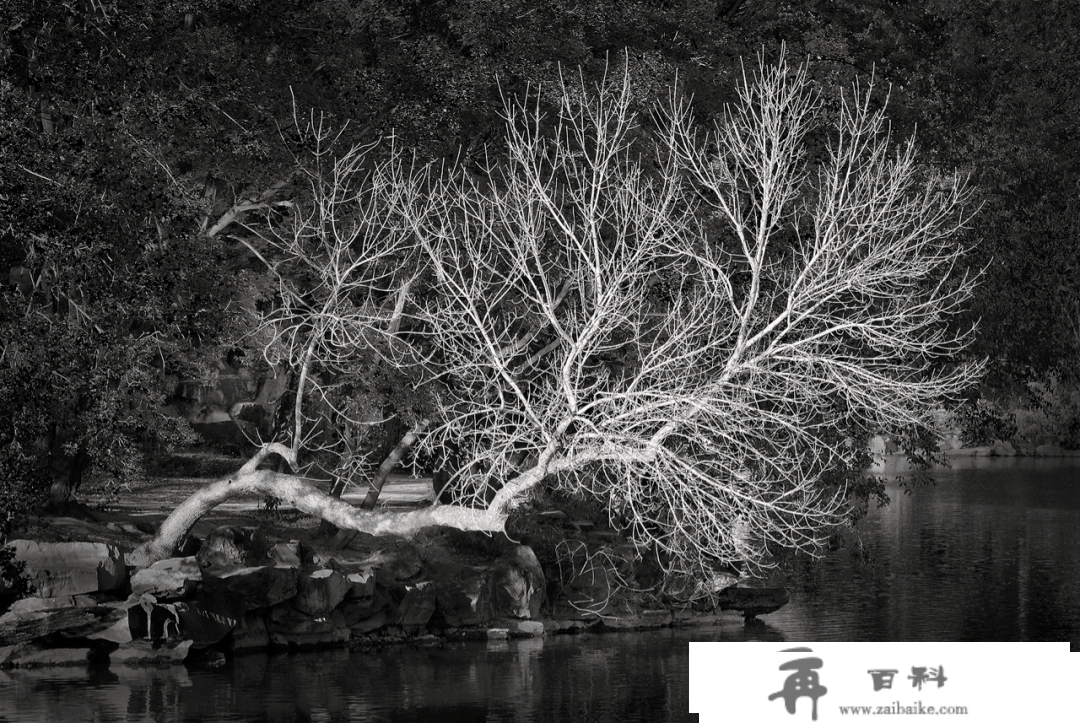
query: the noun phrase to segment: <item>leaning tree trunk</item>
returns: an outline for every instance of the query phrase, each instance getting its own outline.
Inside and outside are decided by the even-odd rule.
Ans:
[[[399,442],[381,464],[370,484],[370,488],[361,506],[361,510],[370,511],[374,510],[383,487],[390,474],[399,463],[409,449],[430,424],[430,420],[425,419],[417,422],[414,426]],[[334,544],[338,549],[342,549],[350,544],[359,532],[353,529],[339,529],[335,535]],[[340,492],[335,494],[331,493],[335,497],[340,497]]]
[[[370,489],[362,504],[362,510],[374,510],[382,489],[391,472],[399,463],[409,449],[430,424],[430,420],[424,419],[417,422],[411,430],[401,439],[397,445],[382,463],[370,485]]]
[[[388,535],[410,536],[429,526],[445,526],[468,530],[502,533],[506,519],[505,505],[497,504],[487,509],[476,509],[454,506],[435,506],[409,512],[374,512],[359,509],[330,495],[302,477],[257,468],[270,452],[278,452],[291,461],[294,457],[292,450],[275,443],[264,448],[234,475],[207,485],[181,503],[162,524],[154,538],[137,548],[129,558],[129,564],[145,566],[175,554],[179,544],[199,519],[221,503],[233,498],[248,495],[271,495],[303,512],[319,517],[342,529],[349,529],[377,536]]]

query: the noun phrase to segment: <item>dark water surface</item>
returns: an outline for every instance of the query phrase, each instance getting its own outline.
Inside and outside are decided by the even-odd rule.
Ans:
[[[918,487],[908,496],[893,483],[889,488],[892,504],[874,512],[859,527],[868,562],[860,564],[848,551],[825,560],[790,584],[793,602],[767,619],[790,640],[887,641],[1080,641],[1080,459],[992,458],[961,458],[953,460],[952,469],[933,470],[936,485]]]
[[[144,721],[350,721],[522,721],[605,721],[627,723],[688,720],[687,643],[691,640],[782,640],[790,642],[842,640],[1080,640],[1080,460],[976,460],[958,460],[952,469],[934,472],[938,483],[907,496],[892,485],[893,505],[873,511],[861,530],[864,556],[841,553],[798,575],[791,585],[792,602],[757,629],[747,629],[734,619],[720,628],[553,638],[523,641],[449,644],[441,648],[401,648],[372,653],[338,651],[241,657],[216,670],[157,669],[37,670],[0,672],[0,723],[89,721],[134,723]]]

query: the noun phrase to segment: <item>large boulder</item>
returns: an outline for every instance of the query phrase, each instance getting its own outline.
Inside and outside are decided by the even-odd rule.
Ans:
[[[374,570],[369,569],[362,571],[349,573],[345,576],[349,589],[346,598],[370,598],[374,593],[376,585],[376,576]]]
[[[240,599],[248,609],[271,607],[295,597],[301,572],[300,566],[311,553],[298,543],[280,543],[272,546],[261,532],[254,528],[222,527],[211,532],[203,543],[197,556],[203,578],[203,588],[208,594]]]
[[[222,596],[189,602],[161,603],[145,600],[131,606],[128,612],[128,622],[132,638],[152,641],[171,640],[188,640],[198,648],[214,644],[226,637],[242,621],[244,614],[243,606],[237,600]]]
[[[217,643],[234,630],[244,617],[243,606],[232,600],[222,597],[202,598],[193,602],[174,604],[179,623],[179,635],[184,639],[191,640],[194,647],[203,647]]]
[[[262,532],[255,528],[224,526],[212,531],[203,542],[197,554],[199,564],[202,569],[245,567],[267,564],[269,554],[273,547]]]
[[[511,620],[508,624],[508,632],[510,637],[517,638],[540,638],[545,636],[546,632],[544,621],[534,620]]]
[[[171,558],[154,563],[150,567],[136,571],[131,578],[131,589],[133,595],[151,594],[159,599],[180,599],[191,595],[202,580],[202,570],[195,556],[179,558]]]
[[[437,607],[435,619],[448,627],[461,627],[485,624],[491,618],[490,588],[482,574],[471,572],[454,579],[439,580],[435,584],[435,595]]]
[[[35,588],[37,596],[47,598],[76,595],[100,591],[110,591],[123,589],[127,581],[127,571],[123,552],[116,546],[103,543],[85,542],[40,542],[29,540],[13,540],[9,546],[15,550],[15,559],[26,563],[26,573]]]
[[[394,549],[378,551],[360,565],[360,569],[369,568],[377,570],[380,584],[390,585],[412,581],[418,577],[423,569],[423,562],[415,549],[408,545],[402,545]]]
[[[65,597],[58,600],[68,603],[63,606],[41,605],[19,601],[6,613],[0,617],[0,646],[16,645],[53,634],[71,630],[87,630],[109,611],[98,607],[96,602],[84,597],[78,598]]]
[[[185,418],[201,436],[213,443],[245,445],[248,439],[269,432],[276,403],[285,389],[287,376],[279,371],[264,380],[258,379],[250,368],[233,361],[221,360],[215,383],[208,385],[197,379],[177,380],[174,392],[174,413]]]
[[[248,650],[259,650],[266,649],[270,644],[270,639],[267,631],[264,611],[245,613],[239,623],[232,631],[232,651],[237,652]]]
[[[398,605],[394,624],[399,625],[408,633],[418,633],[423,631],[431,619],[436,607],[435,585],[430,582],[422,582],[415,585],[407,586],[405,595]]]
[[[355,634],[360,635],[374,632],[388,626],[389,624],[389,615],[386,610],[382,610],[371,616],[358,621],[350,626],[351,632]]]
[[[240,567],[215,571],[211,574],[210,569],[204,569],[203,588],[210,594],[241,599],[248,609],[254,609],[268,607],[290,600],[296,596],[300,570],[294,567],[274,566],[259,566],[257,567]]]
[[[384,588],[372,585],[368,594],[356,594],[357,587],[353,586],[353,591],[337,609],[343,616],[347,627],[364,632],[368,632],[388,624],[394,605],[390,596]],[[364,592],[370,588],[366,585],[360,588]]]
[[[340,604],[352,589],[350,582],[344,575],[332,569],[313,569],[302,572],[298,579],[296,595],[291,604],[302,612],[315,617],[325,616]]]
[[[546,581],[541,567],[532,549],[524,545],[520,545],[509,551],[495,563],[489,572],[490,598],[494,617],[526,618],[537,618],[544,600]]]
[[[127,627],[127,611],[131,604],[123,602],[98,602],[87,596],[79,596],[71,598],[50,598],[46,599],[30,598],[19,601],[4,616],[0,616],[0,645],[16,645],[43,638],[74,640],[112,640],[120,642],[131,637],[122,633],[109,633],[114,629],[124,631]]]
[[[312,550],[302,542],[297,540],[286,542],[276,543],[268,550],[265,564],[298,568],[311,563],[314,556]]]

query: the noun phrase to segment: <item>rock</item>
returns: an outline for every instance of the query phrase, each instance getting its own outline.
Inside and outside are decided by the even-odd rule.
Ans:
[[[244,567],[222,570],[210,573],[213,568],[204,568],[204,588],[208,593],[240,598],[249,609],[270,607],[291,599],[296,595],[300,572],[297,568],[276,566],[276,567],[261,566],[259,567]]]
[[[1047,457],[1056,457],[1065,456],[1063,448],[1057,445],[1044,444],[1042,445],[1038,445],[1035,449],[1036,456]]]
[[[23,654],[17,654],[7,661],[10,665],[21,668],[37,667],[86,666],[94,653],[93,648],[51,648],[40,650],[32,650]]]
[[[232,631],[232,651],[237,652],[248,650],[262,650],[268,648],[270,644],[270,640],[263,614],[259,612],[248,612],[243,615],[239,623]]]
[[[713,626],[718,626],[724,624],[724,619],[722,615],[717,613],[699,613],[695,612],[688,624],[696,627]]]
[[[299,574],[296,595],[291,604],[302,612],[318,617],[328,614],[342,602],[351,590],[351,585],[344,575],[334,570],[326,569],[315,569]]]
[[[695,612],[690,608],[679,608],[672,611],[672,620],[673,624],[690,624],[694,618]]]
[[[531,613],[528,582],[525,573],[519,568],[504,562],[498,563],[489,572],[489,596],[491,600],[493,614],[498,617],[522,618],[527,619],[531,617]]]
[[[131,578],[131,587],[133,595],[152,594],[157,598],[178,599],[191,595],[202,580],[202,571],[196,556],[178,558],[171,558],[154,563],[148,568],[136,571]]]
[[[522,545],[514,548],[498,560],[489,572],[490,598],[493,616],[529,619],[538,617],[545,593],[546,579],[533,551],[528,546]]]
[[[369,569],[362,572],[353,572],[346,575],[346,580],[350,586],[346,598],[367,598],[374,594],[376,583],[376,576],[374,570]]]
[[[580,633],[589,630],[590,624],[585,621],[578,619],[550,619],[543,621],[546,634]]]
[[[354,634],[360,635],[373,632],[389,625],[389,616],[386,610],[382,610],[369,617],[358,621],[349,627]]]
[[[492,640],[504,640],[508,639],[510,630],[507,628],[489,628],[487,631],[487,639]]]
[[[724,610],[735,610],[741,612],[747,617],[751,617],[774,612],[788,603],[790,599],[789,593],[784,588],[748,588],[730,587],[720,592],[718,597],[719,609]]]
[[[337,645],[347,642],[351,635],[343,614],[338,610],[325,617],[313,618],[289,606],[279,606],[271,610],[266,620],[266,628],[272,645],[306,647]]]
[[[356,597],[348,598],[337,608],[344,615],[347,626],[353,628],[365,620],[381,613],[387,613],[392,602],[389,596],[383,588],[373,587],[371,594],[363,597]]]
[[[66,608],[15,613],[10,612],[0,617],[0,645],[6,646],[22,643],[52,634],[70,630],[83,630],[93,626],[101,616],[97,608],[71,607]]]
[[[27,643],[19,643],[21,644],[4,645],[0,645],[0,669],[11,666],[17,657],[37,648]]]
[[[267,554],[267,564],[275,566],[299,567],[311,563],[313,557],[312,550],[298,540],[292,540],[285,543],[278,543],[272,546]]]
[[[688,575],[676,574],[671,576],[665,581],[662,598],[665,603],[675,607],[689,607],[701,591],[700,579]]]
[[[431,619],[436,607],[435,586],[430,582],[423,582],[412,586],[407,586],[406,594],[399,604],[392,624],[401,626],[407,633],[417,633],[422,631]]]
[[[58,631],[61,637],[69,639],[106,640],[123,641],[125,628],[128,617],[128,612],[132,603],[120,601],[111,601],[86,609],[93,613],[95,617],[80,625],[74,625]]]
[[[508,629],[511,637],[526,638],[535,638],[544,637],[545,633],[545,623],[538,620],[515,620],[508,623]]]
[[[237,402],[228,409],[228,413],[233,422],[252,438],[257,438],[260,432],[269,431],[273,418],[264,407],[254,402]]]
[[[870,438],[868,447],[870,454],[879,456],[887,454],[887,444],[883,435],[875,435]]]
[[[214,596],[190,602],[160,603],[147,599],[133,603],[128,611],[128,621],[132,638],[155,641],[184,639],[191,641],[198,647],[211,645],[220,641],[238,625],[244,614],[243,605],[237,599],[224,596]]]
[[[27,616],[32,613],[69,608],[85,608],[94,607],[99,604],[95,598],[89,595],[79,595],[75,596],[69,596],[48,598],[30,597],[15,601],[6,612],[17,616]]]
[[[417,552],[411,546],[403,545],[395,549],[377,552],[363,563],[363,567],[377,569],[379,582],[388,585],[405,582],[416,578],[423,569],[423,563]]]
[[[14,540],[8,545],[15,550],[15,559],[26,563],[26,573],[35,587],[37,596],[45,598],[68,596],[99,591],[111,591],[123,588],[127,580],[127,571],[123,552],[115,546],[102,543],[86,542],[59,542],[51,543],[28,540]]]
[[[490,589],[481,575],[469,574],[458,579],[440,580],[435,583],[435,593],[437,608],[435,619],[449,627],[461,627],[486,623],[491,616],[490,605]]]
[[[156,645],[142,640],[136,640],[110,653],[109,659],[111,665],[147,666],[172,665],[182,663],[187,656],[192,644],[189,640],[170,642]]]
[[[111,624],[85,636],[91,640],[100,640],[123,644],[131,642],[135,637],[132,632],[131,619],[131,608],[138,606],[139,601],[129,601],[115,604],[115,612],[110,618]]]
[[[195,647],[203,647],[217,643],[230,633],[242,620],[245,612],[242,605],[223,597],[203,598],[193,602],[173,604],[179,623],[179,632],[180,636],[191,641]]]
[[[246,567],[266,564],[271,545],[262,532],[254,528],[223,526],[212,531],[203,542],[196,557],[202,569]]]

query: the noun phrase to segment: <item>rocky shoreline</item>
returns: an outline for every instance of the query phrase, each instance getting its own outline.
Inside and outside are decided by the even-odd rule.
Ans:
[[[400,541],[377,549],[326,550],[298,540],[272,542],[257,528],[224,525],[202,539],[189,538],[178,556],[143,567],[130,565],[122,547],[102,542],[42,542],[18,539],[10,543],[37,591],[15,602],[0,617],[0,668],[98,664],[121,665],[219,664],[231,656],[248,652],[348,646],[364,648],[404,643],[437,644],[443,640],[524,638],[558,634],[652,629],[673,626],[718,624],[724,611],[734,611],[751,620],[780,608],[789,600],[783,588],[739,588],[734,577],[721,580],[715,608],[691,604],[689,595],[654,596],[638,593],[624,585],[634,577],[633,560],[626,556],[612,568],[612,549],[573,565],[569,575],[543,568],[529,545],[511,545],[487,564],[465,564]]]

